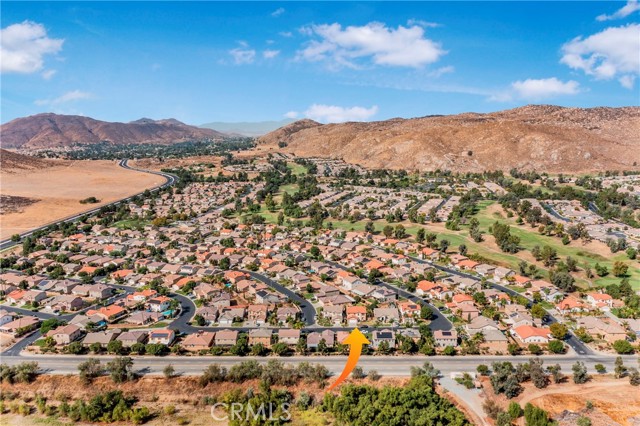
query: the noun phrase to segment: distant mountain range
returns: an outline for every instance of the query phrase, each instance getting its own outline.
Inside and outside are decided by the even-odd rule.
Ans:
[[[199,127],[218,130],[217,131],[231,135],[238,135],[250,137],[257,137],[262,136],[279,128],[285,126],[294,122],[296,120],[288,119],[277,121],[247,122],[214,122],[203,124]]]
[[[399,118],[376,122],[355,122],[336,124],[322,124],[309,120],[301,120],[276,130],[260,138],[258,142],[268,149],[290,153],[303,157],[316,156],[338,158],[367,167],[418,170],[482,171],[514,168],[553,172],[588,172],[629,169],[640,170],[640,107],[606,108],[568,108],[546,105],[530,105],[521,108],[484,114],[474,113],[406,119]],[[277,145],[287,145],[280,149]]]
[[[197,139],[222,139],[226,135],[211,129],[205,129],[188,125],[174,119],[155,120],[144,118],[129,123],[109,122],[96,120],[88,117],[47,113],[16,119],[0,126],[0,142],[3,148],[28,149],[41,149],[67,147],[77,144],[94,144],[102,142],[107,142],[115,144],[138,144],[142,143],[165,144]]]

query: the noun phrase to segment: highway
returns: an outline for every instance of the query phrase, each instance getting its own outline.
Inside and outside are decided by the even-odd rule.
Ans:
[[[296,365],[302,362],[318,363],[324,365],[334,376],[343,370],[347,356],[332,356],[312,355],[314,356],[269,357],[203,356],[166,356],[162,357],[146,356],[132,356],[135,370],[141,374],[159,375],[167,364],[172,364],[178,374],[187,375],[200,375],[207,366],[215,363],[228,368],[243,361],[254,359],[263,364],[270,359],[277,359],[288,364]],[[366,371],[373,369],[386,376],[408,376],[412,366],[422,366],[426,361],[430,362],[445,375],[452,372],[475,371],[479,364],[491,365],[494,361],[509,361],[515,364],[527,362],[530,357],[522,356],[434,356],[428,357],[423,355],[403,356],[371,356],[363,355],[357,364]],[[2,355],[2,362],[12,366],[27,361],[36,361],[43,372],[49,374],[76,374],[78,364],[87,360],[91,356],[61,355],[34,355],[12,356]],[[548,355],[540,357],[546,366],[560,364],[564,375],[571,375],[571,367],[577,361],[583,361],[591,373],[595,373],[595,365],[601,363],[606,367],[608,372],[613,372],[615,357],[603,355],[590,356],[569,355]],[[637,357],[626,355],[623,359],[628,367],[637,367]],[[115,357],[113,356],[102,355],[98,357],[104,364]]]
[[[138,193],[116,201],[71,216],[54,221],[33,229],[24,233],[20,234],[21,239],[30,236],[36,232],[43,230],[52,225],[63,223],[68,223],[76,221],[83,216],[93,214],[99,211],[102,207],[111,206],[116,206],[124,202],[127,202],[133,198],[144,193],[144,191]],[[168,173],[145,170],[132,167],[128,165],[128,159],[121,159],[118,164],[121,167],[127,169],[161,176],[165,178],[166,180],[163,184],[147,189],[151,191],[157,190],[172,185],[177,181],[177,177]],[[7,239],[0,241],[0,251],[8,249],[19,244],[19,242],[15,242],[10,239]]]

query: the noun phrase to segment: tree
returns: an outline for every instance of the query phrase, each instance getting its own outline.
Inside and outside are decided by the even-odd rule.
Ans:
[[[640,386],[640,372],[635,368],[631,368],[629,371],[629,381],[632,386]]]
[[[534,304],[531,308],[531,315],[535,318],[541,319],[545,317],[546,315],[546,311],[542,306],[538,304]]]
[[[124,350],[123,344],[122,341],[116,340],[112,340],[114,341],[109,342],[107,346],[107,351],[111,354],[115,354],[119,355],[123,354]]]
[[[107,363],[106,370],[108,371],[111,378],[115,383],[121,383],[135,379],[135,375],[132,369],[133,365],[133,361],[132,358],[124,356],[120,356]]]
[[[615,361],[614,366],[615,364],[614,373],[615,378],[621,378],[626,374],[627,370],[627,369],[624,365],[624,363],[622,357],[618,356]]]
[[[356,380],[364,379],[366,376],[362,367],[356,366],[353,370],[351,374],[352,378]]]
[[[612,271],[613,275],[617,277],[622,277],[627,275],[628,269],[628,265],[623,262],[617,260],[614,264]]]
[[[549,426],[554,423],[549,419],[549,416],[547,412],[540,408],[536,407],[529,403],[527,403],[525,407],[524,412],[525,421],[527,426]]]
[[[273,345],[271,349],[272,349],[273,353],[279,356],[283,356],[287,354],[289,352],[289,348],[288,345],[282,342],[278,342]]]
[[[100,376],[104,373],[104,369],[99,360],[95,358],[90,358],[86,361],[78,364],[79,377],[84,384],[88,384],[95,378]]]
[[[483,376],[487,376],[489,373],[489,368],[488,366],[484,364],[479,364],[476,369],[478,373],[482,375]]]
[[[507,411],[510,417],[510,419],[514,421],[523,415],[523,411],[519,403],[512,401],[509,405]]]
[[[172,364],[168,364],[164,367],[163,372],[163,373],[166,379],[170,379],[174,377],[175,377],[176,373],[175,374],[175,369]]]
[[[543,366],[543,361],[539,358],[535,358],[530,360],[529,365],[529,372],[531,380],[535,387],[539,389],[545,388],[548,384],[548,378],[544,371]]]
[[[589,376],[585,364],[579,361],[572,365],[573,377],[573,381],[577,384],[581,384],[585,383],[589,380]]]
[[[550,329],[552,337],[559,340],[564,340],[568,334],[568,330],[567,326],[561,323],[556,322],[556,323],[551,324]]]
[[[619,354],[633,354],[635,351],[632,345],[626,340],[616,340],[612,345],[614,350]]]
[[[591,426],[592,424],[592,422],[590,418],[585,416],[580,416],[577,420],[576,424],[578,425],[576,426]]]
[[[425,362],[422,367],[416,367],[412,366],[410,370],[411,372],[411,377],[416,377],[423,376],[428,377],[432,379],[440,376],[440,371],[433,366],[430,362]]]

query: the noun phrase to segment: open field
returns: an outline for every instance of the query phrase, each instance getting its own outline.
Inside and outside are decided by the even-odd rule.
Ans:
[[[85,211],[139,192],[163,183],[165,179],[160,176],[124,169],[115,162],[109,161],[80,161],[70,162],[66,161],[52,167],[26,171],[16,170],[0,173],[0,185],[3,196],[22,197],[37,201],[20,207],[17,211],[11,212],[0,216],[0,238],[4,239],[16,233],[21,233],[36,227]],[[82,204],[78,201],[93,196],[100,200],[99,204]]]

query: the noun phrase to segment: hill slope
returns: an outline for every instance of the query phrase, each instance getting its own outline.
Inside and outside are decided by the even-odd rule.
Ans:
[[[2,146],[6,148],[35,149],[65,147],[75,144],[92,144],[104,141],[116,144],[152,143],[165,144],[193,139],[219,139],[225,136],[217,131],[190,126],[173,119],[161,120],[142,119],[129,123],[107,122],[97,120],[87,117],[46,113],[13,120],[0,127],[0,135]]]
[[[282,151],[301,156],[317,156],[339,158],[368,167],[424,170],[445,169],[457,171],[478,171],[515,168],[554,172],[573,172],[600,171],[608,169],[631,169],[640,164],[640,107],[580,109],[541,105],[524,107],[487,114],[468,113],[449,116],[435,116],[364,123],[346,123],[321,125],[310,120],[301,120],[270,133],[259,139],[259,143],[277,148],[279,141],[288,144]]]
[[[0,149],[0,172],[5,173],[3,172],[11,173],[20,170],[30,170],[46,168],[54,165],[54,163],[50,160],[19,154],[2,149]]]

